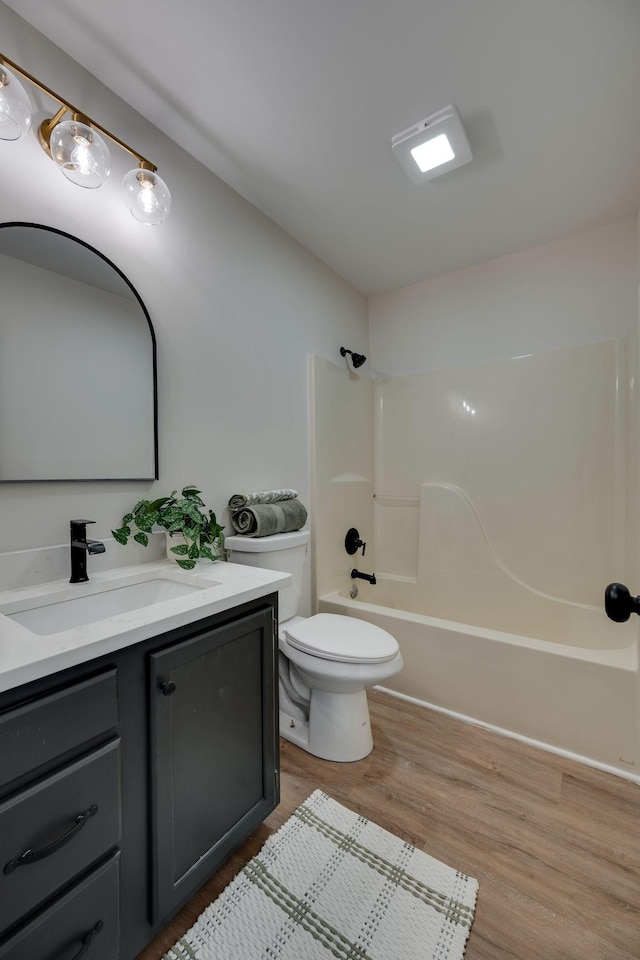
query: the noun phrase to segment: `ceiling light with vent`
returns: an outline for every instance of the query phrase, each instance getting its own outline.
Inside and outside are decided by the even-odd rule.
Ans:
[[[417,184],[437,177],[469,162],[472,158],[472,153],[456,107],[449,105],[393,137],[391,142],[393,152],[410,179]]]

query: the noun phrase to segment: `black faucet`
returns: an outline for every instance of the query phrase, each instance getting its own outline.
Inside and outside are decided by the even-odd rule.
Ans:
[[[70,525],[71,583],[85,582],[89,580],[87,573],[86,557],[88,553],[93,555],[105,552],[105,544],[99,541],[87,539],[86,534],[86,525],[96,521],[84,520],[71,520]]]
[[[351,571],[351,578],[354,579],[359,578],[368,581],[372,585],[376,585],[376,580],[375,573],[371,574],[361,573],[355,567]]]

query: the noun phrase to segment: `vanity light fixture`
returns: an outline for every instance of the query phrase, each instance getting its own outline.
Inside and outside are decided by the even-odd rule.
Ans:
[[[469,162],[472,158],[470,146],[456,107],[449,105],[393,137],[391,143],[394,154],[411,180],[417,184],[429,180]]]
[[[149,225],[162,223],[168,217],[171,201],[169,189],[157,173],[157,167],[143,156],[6,57],[0,53],[0,139],[15,140],[26,134],[31,127],[31,107],[28,95],[16,74],[59,103],[60,108],[53,117],[42,122],[38,132],[38,139],[43,149],[60,168],[66,177],[78,185],[91,189],[101,186],[109,175],[111,160],[105,137],[138,160],[138,166],[125,175],[122,186],[126,205],[136,220]]]
[[[15,140],[27,133],[31,126],[31,109],[28,96],[24,88],[17,78],[4,64],[0,57],[0,139],[9,140]]]

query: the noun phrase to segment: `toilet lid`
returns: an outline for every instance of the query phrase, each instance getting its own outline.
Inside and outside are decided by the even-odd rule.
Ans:
[[[285,626],[285,635],[290,645],[304,653],[321,658],[336,661],[370,663],[385,662],[394,658],[399,652],[397,641],[388,633],[375,625],[359,619],[340,615],[322,613]]]

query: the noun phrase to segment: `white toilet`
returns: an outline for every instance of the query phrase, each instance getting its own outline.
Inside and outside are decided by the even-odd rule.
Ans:
[[[260,538],[232,536],[226,538],[225,545],[231,552],[230,561],[290,573],[294,583],[279,593],[280,735],[321,759],[344,762],[360,760],[369,754],[373,745],[366,694],[366,688],[384,681],[401,670],[403,663],[397,642],[391,635],[374,625],[356,618],[322,613],[305,619],[296,615],[302,589],[304,565],[310,537],[309,531],[298,531]]]

